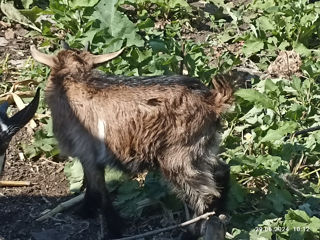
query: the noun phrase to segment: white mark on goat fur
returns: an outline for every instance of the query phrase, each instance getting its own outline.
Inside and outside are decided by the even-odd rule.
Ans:
[[[8,127],[5,123],[4,125],[4,123],[0,117],[0,131],[7,131]]]
[[[105,133],[106,125],[104,120],[98,119],[98,137],[101,142],[100,144],[99,155],[98,155],[96,160],[101,163],[104,164],[107,156],[107,152],[106,147],[104,141],[105,137]]]
[[[104,141],[105,135],[105,122],[103,120],[99,119],[98,120],[98,138],[103,141]]]

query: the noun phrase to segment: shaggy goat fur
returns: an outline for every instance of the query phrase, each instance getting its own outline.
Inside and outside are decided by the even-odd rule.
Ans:
[[[232,90],[229,84],[223,81],[216,81],[216,89],[210,90],[197,79],[185,76],[128,77],[104,75],[93,69],[97,64],[111,59],[117,56],[120,52],[111,55],[107,55],[106,59],[96,61],[93,55],[86,51],[70,50],[63,50],[56,56],[49,56],[39,52],[33,48],[32,53],[36,60],[51,67],[51,74],[48,81],[46,91],[46,99],[52,113],[54,133],[59,142],[61,150],[68,155],[79,158],[83,166],[87,186],[84,205],[84,209],[90,214],[98,206],[108,214],[107,223],[113,236],[120,236],[120,231],[118,222],[119,218],[112,206],[104,181],[104,167],[108,164],[116,164],[133,173],[152,168],[159,169],[174,188],[182,199],[188,203],[195,215],[199,215],[209,210],[223,211],[229,176],[229,167],[217,155],[220,138],[218,132],[220,116],[230,104],[232,99]]]

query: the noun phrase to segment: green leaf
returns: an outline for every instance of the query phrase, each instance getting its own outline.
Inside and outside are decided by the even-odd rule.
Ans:
[[[45,144],[40,147],[44,152],[49,152],[54,149],[53,148],[52,146],[48,144]]]
[[[274,130],[272,129],[268,130],[267,134],[261,139],[261,142],[272,142],[280,139],[285,136],[289,133],[293,133],[296,128],[297,128],[298,124],[295,122],[285,122],[283,125]]]
[[[241,89],[236,92],[235,93],[236,96],[240,97],[245,100],[257,105],[261,105],[263,107],[267,108],[274,109],[274,105],[271,99],[269,98],[265,95],[261,93],[254,89]]]
[[[169,0],[171,1],[167,1],[169,8],[171,8],[171,9],[179,6],[182,7],[188,11],[191,11],[191,8],[186,0]],[[158,2],[160,2],[159,0]]]
[[[267,92],[268,94],[268,91],[273,92],[275,92],[280,89],[278,87],[272,80],[268,79],[266,79],[265,82],[265,89],[268,90]]]
[[[309,217],[307,213],[305,211],[299,210],[293,210],[291,208],[285,216],[285,222],[284,222],[288,228],[293,229],[298,227],[301,229],[306,228],[315,233],[319,234],[320,219],[314,216],[313,217]]]
[[[268,155],[264,156],[260,155],[261,156],[258,156],[256,161],[262,165],[265,169],[269,169],[274,172],[277,171],[280,166],[284,163],[280,157],[276,156]]]
[[[292,83],[292,87],[299,92],[300,90],[301,92],[301,79],[297,77],[294,77]]]
[[[68,3],[70,7],[74,9],[82,7],[92,7],[98,3],[100,1],[98,0],[69,0]]]
[[[311,51],[310,49],[309,49],[301,43],[295,42],[293,45],[294,50],[301,55],[306,57],[310,56],[312,52]]]
[[[9,19],[17,22],[33,29],[39,32],[41,32],[41,29],[40,29],[33,24],[30,20],[23,15],[14,7],[13,2],[7,2],[1,1],[0,7],[2,12],[6,15]]]
[[[260,29],[264,31],[268,31],[269,30],[271,31],[276,29],[276,25],[269,17],[265,16],[261,16],[261,17],[257,19],[257,23],[259,28]]]
[[[31,9],[24,10],[20,10],[21,15],[22,14],[26,17],[32,22],[35,22],[40,15],[45,14],[52,14],[52,12],[50,11],[44,10],[36,6]]]
[[[154,40],[150,40],[149,43],[151,47],[154,52],[166,52],[164,53],[168,52],[168,50],[164,41],[159,39],[152,39]]]
[[[141,30],[143,29],[150,28],[154,27],[154,21],[152,19],[148,18],[147,19],[139,23],[137,23],[137,27]]]
[[[248,57],[258,52],[264,48],[264,42],[259,39],[250,39],[245,42],[245,43],[242,50],[244,54]]]
[[[29,9],[30,6],[33,2],[33,0],[21,0],[22,6],[23,4],[24,9]]]
[[[115,168],[107,167],[105,170],[105,180],[107,184],[108,188],[109,191],[111,192],[115,190],[121,184],[126,180],[128,179],[124,172],[120,170]]]
[[[292,197],[290,193],[286,190],[284,189],[280,189],[273,187],[272,186],[271,192],[272,193],[268,194],[267,199],[271,201],[274,210],[279,213],[283,211],[286,206],[291,206],[293,205],[292,201]]]
[[[108,33],[104,35],[104,39],[121,39],[126,40],[126,46],[132,46],[134,45],[140,47],[144,45],[144,41],[141,38],[137,33],[138,29],[129,19],[127,16],[120,12],[116,8],[117,0],[112,0],[108,1],[101,1],[95,6],[95,10],[90,18],[92,20],[98,21],[100,26],[99,25],[100,31],[104,30]]]
[[[64,171],[66,175],[70,185],[70,191],[73,192],[79,192],[82,186],[83,182],[83,178],[84,176],[82,166],[80,162],[80,161],[74,159],[74,160],[67,162],[65,166]]]
[[[308,223],[310,222],[310,218],[306,213],[305,211],[299,210],[294,210],[291,209],[287,211],[289,212],[285,215],[285,220],[290,221],[288,220],[292,220],[303,223]]]

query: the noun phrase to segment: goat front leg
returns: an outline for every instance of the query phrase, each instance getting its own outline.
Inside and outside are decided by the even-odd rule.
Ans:
[[[84,217],[90,217],[95,216],[99,208],[101,210],[103,215],[105,218],[109,232],[108,236],[112,238],[121,237],[121,226],[123,226],[121,219],[114,208],[111,201],[110,196],[105,184],[104,171],[104,166],[96,166],[92,164],[83,164],[86,186],[86,191],[83,205],[82,205],[80,214]]]

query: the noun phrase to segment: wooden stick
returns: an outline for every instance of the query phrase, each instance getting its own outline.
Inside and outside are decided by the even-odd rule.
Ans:
[[[136,239],[140,238],[157,234],[163,232],[171,230],[178,228],[187,226],[196,222],[203,219],[207,219],[212,216],[216,214],[215,213],[213,210],[212,212],[208,212],[204,214],[192,219],[187,221],[180,224],[175,224],[177,225],[167,227],[165,228],[159,229],[141,234],[136,235],[134,236],[121,238],[117,239],[112,239],[115,240],[129,240]]]
[[[302,135],[306,134],[307,133],[315,131],[320,130],[320,126],[315,126],[317,127],[313,127],[298,131],[293,134],[293,136]]]
[[[31,182],[29,181],[6,181],[2,180],[4,181],[0,181],[0,187],[15,187],[30,186],[31,184]]]
[[[295,137],[299,135],[303,135],[303,136],[310,132],[311,132],[315,131],[320,130],[320,126],[314,126],[316,127],[312,127],[305,129],[297,131],[291,134],[288,134],[284,139],[286,142],[289,138],[294,137]]]
[[[60,203],[57,207],[48,212],[35,220],[38,221],[42,221],[49,218],[58,213],[70,208],[75,205],[76,205],[81,202],[84,198],[84,193],[81,193],[81,194],[65,202]]]

